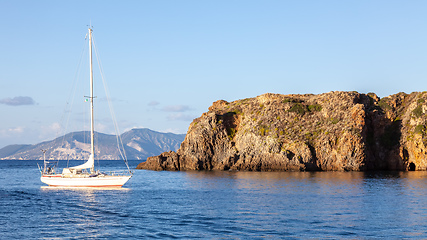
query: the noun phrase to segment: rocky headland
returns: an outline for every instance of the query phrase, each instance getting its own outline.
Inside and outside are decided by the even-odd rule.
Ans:
[[[191,123],[184,141],[176,152],[164,152],[158,156],[150,157],[144,162],[138,165],[138,169],[163,170],[232,170],[255,171],[356,171],[379,170],[427,170],[427,118],[425,113],[427,109],[427,92],[401,93],[382,98],[373,93],[364,94],[356,92],[330,92],[325,94],[284,95],[267,93],[254,98],[250,98],[229,102],[223,100],[215,101],[208,111]]]

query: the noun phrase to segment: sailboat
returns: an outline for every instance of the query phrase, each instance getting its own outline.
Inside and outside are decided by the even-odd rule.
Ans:
[[[89,51],[90,73],[90,119],[91,123],[90,138],[91,138],[90,155],[86,162],[77,166],[64,168],[61,174],[57,174],[54,168],[50,167],[44,156],[44,165],[43,169],[40,168],[42,182],[52,187],[122,187],[132,176],[132,172],[128,169],[130,171],[119,173],[111,172],[107,174],[100,171],[99,170],[95,171],[94,164],[95,155],[94,136],[94,107],[93,102],[94,98],[93,83],[92,56],[92,29],[90,26],[88,30],[89,42]],[[45,155],[45,150],[42,150]]]

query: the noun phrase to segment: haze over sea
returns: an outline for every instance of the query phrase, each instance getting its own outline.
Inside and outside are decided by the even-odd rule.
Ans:
[[[303,238],[358,239],[385,238],[391,239],[412,238],[427,238],[427,172],[222,172],[161,172],[138,170],[124,188],[119,190],[93,189],[59,189],[43,187],[37,167],[42,161],[0,161],[0,239],[105,238],[133,239],[138,238],[225,239],[284,239]],[[122,161],[101,161],[102,170],[125,168]],[[131,167],[136,167],[138,161],[130,161]]]

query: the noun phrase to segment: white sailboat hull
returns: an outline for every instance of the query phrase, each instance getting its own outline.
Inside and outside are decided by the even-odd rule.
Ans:
[[[51,168],[46,165],[46,161],[44,157],[44,169],[40,170],[42,174],[41,179],[42,182],[52,187],[121,187],[132,177],[132,173],[130,172],[129,167],[126,162],[130,175],[124,174],[104,174],[94,170],[94,164],[95,151],[94,140],[94,98],[92,60],[92,30],[90,26],[88,30],[89,42],[90,83],[90,111],[91,127],[90,136],[91,142],[89,159],[84,163],[80,165],[63,169],[62,174],[54,174]],[[90,174],[86,171],[82,171],[85,169],[90,169]],[[42,150],[44,154],[47,150]]]
[[[61,175],[41,175],[41,181],[46,184],[52,187],[122,187],[132,176],[109,176],[111,175],[92,177],[80,177],[82,176],[65,177]]]

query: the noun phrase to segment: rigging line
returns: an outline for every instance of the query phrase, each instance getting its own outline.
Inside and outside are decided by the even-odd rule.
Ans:
[[[85,47],[83,47],[78,64],[76,70],[73,81],[72,90],[69,95],[67,99],[66,106],[64,107],[64,111],[61,121],[62,123],[65,113],[68,112],[68,117],[65,126],[64,133],[65,135],[68,125],[68,121],[69,123],[71,109],[73,105],[77,88],[78,77],[79,77],[81,70],[81,65],[82,61],[85,51]],[[71,101],[71,106],[70,104]]]
[[[104,89],[106,96],[108,104],[110,110],[110,114],[113,120],[115,131],[118,150],[128,169],[130,173],[131,172],[128,164],[126,155],[121,136],[119,134],[119,130],[117,122],[111,100],[107,84],[105,80],[103,71],[101,63],[95,41],[94,37],[93,39],[93,44],[97,61],[104,87]]]
[[[117,123],[112,105],[110,96],[107,84],[106,83],[105,78],[103,72],[102,66],[100,61],[98,52],[96,47],[94,45],[95,53],[97,58],[99,69],[101,74],[102,82],[103,80],[104,89],[106,94],[107,100],[109,106],[111,117],[112,117],[115,130],[116,138],[117,143],[119,152],[121,156],[125,161],[126,163],[126,156],[124,152],[123,144],[120,137]],[[122,151],[123,149],[123,153]]]
[[[64,108],[64,110],[60,119],[59,127],[56,133],[56,139],[59,135],[61,130],[63,131],[63,136],[61,142],[61,146],[65,145],[64,144],[67,131],[71,114],[71,110],[74,102],[76,90],[77,90],[77,85],[79,77],[81,70],[82,61],[85,51],[85,41],[84,40],[82,50],[80,54],[80,56],[75,72],[72,85],[72,92],[71,90],[68,97]],[[67,154],[67,156],[67,168],[68,166],[69,159]],[[57,162],[58,165],[59,160],[59,156]],[[70,136],[73,137],[73,134]],[[65,120],[65,125],[64,123]]]

